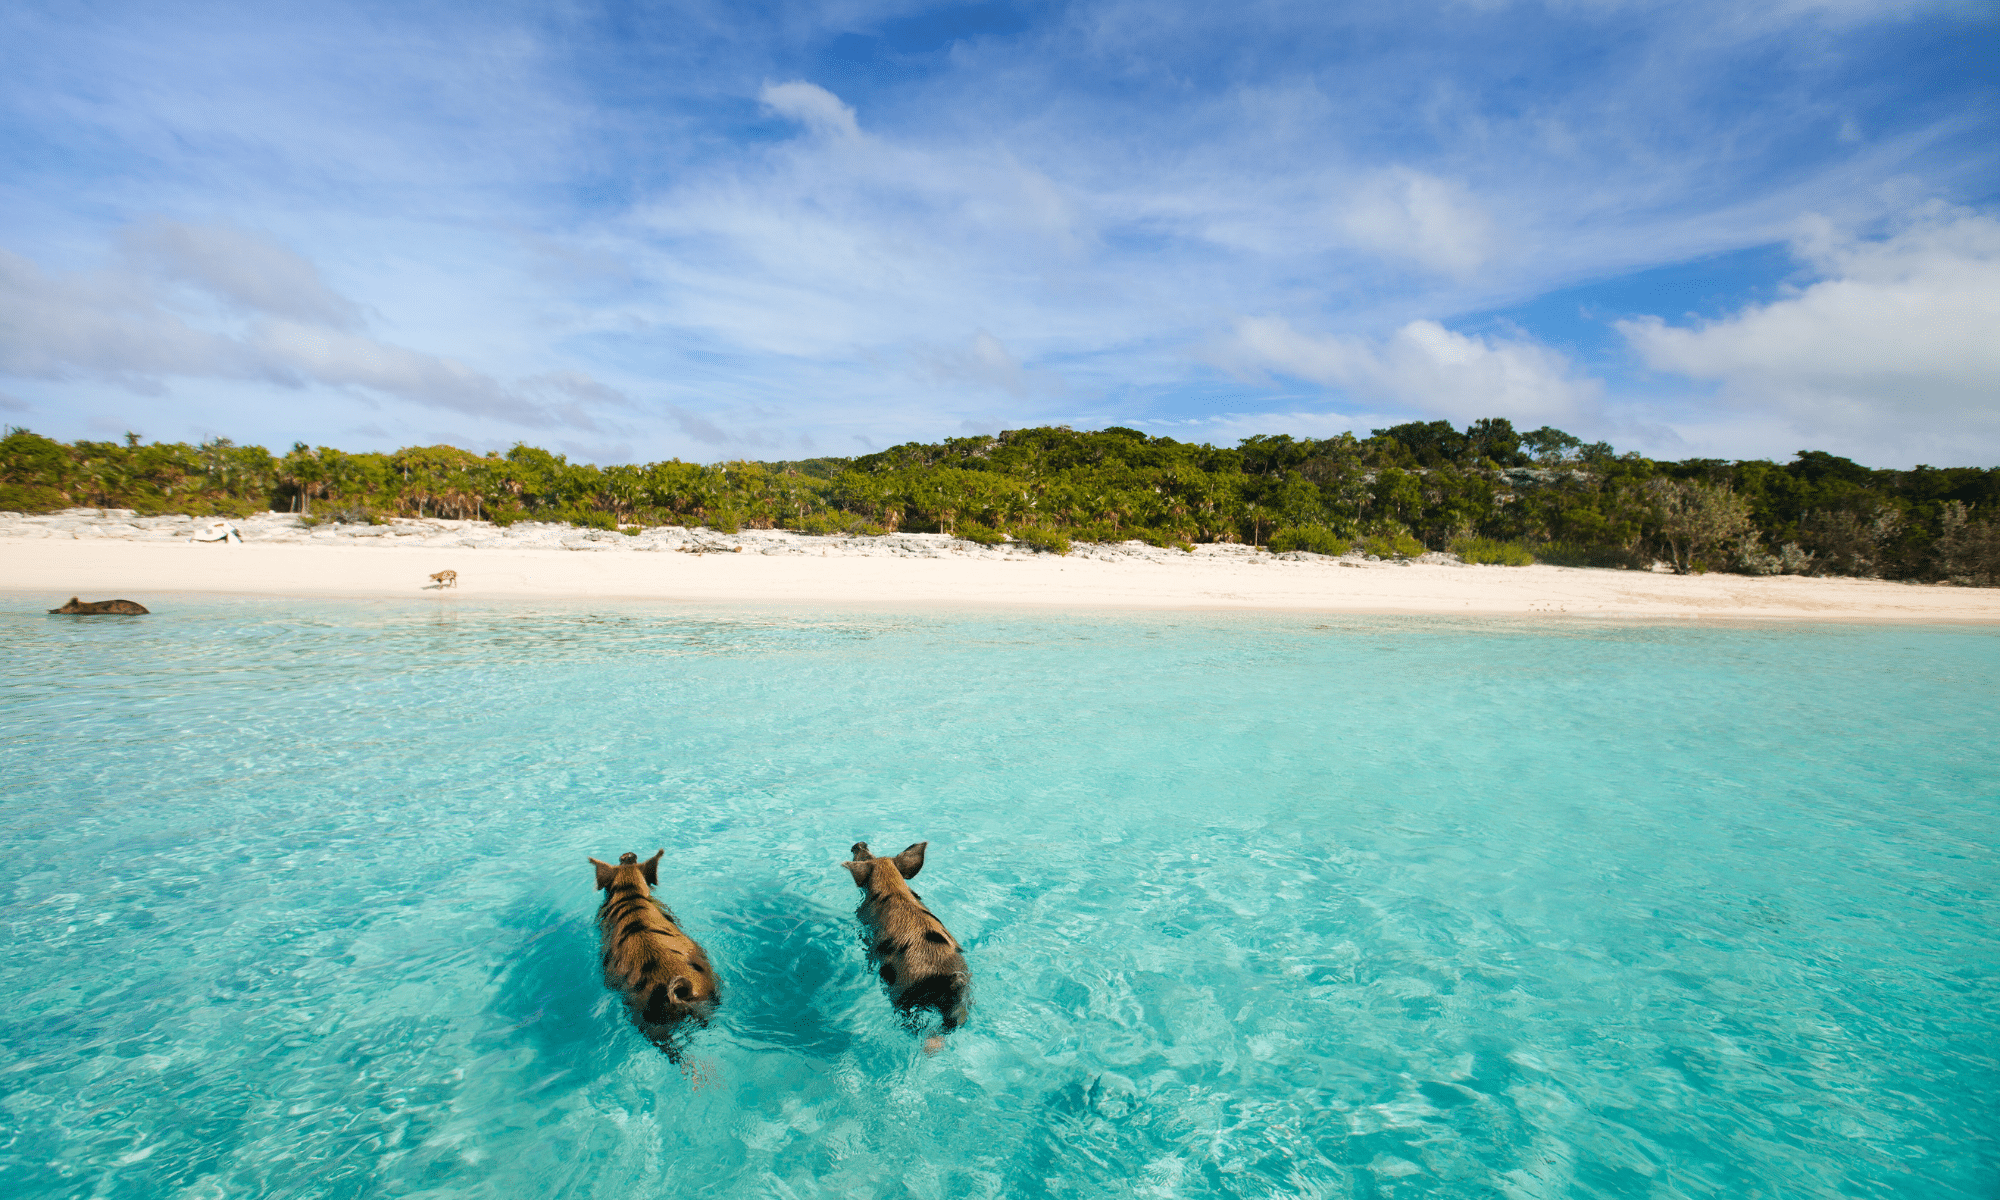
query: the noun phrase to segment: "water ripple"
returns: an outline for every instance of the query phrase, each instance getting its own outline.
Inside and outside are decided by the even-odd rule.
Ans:
[[[85,621],[0,613],[0,825],[9,952],[0,963],[0,1184],[10,1196],[1425,1196],[1991,1196],[2000,1190],[1990,1099],[2000,1082],[1998,721],[2000,637],[1976,629],[1742,627],[1161,615],[1060,618],[641,605],[317,604],[167,600],[148,618]],[[647,1046],[598,982],[588,856],[667,847],[661,892],[724,972],[725,1006],[678,1065]],[[975,972],[973,1023],[929,1056],[867,972],[843,852],[851,841],[932,843],[919,889],[965,945]]]

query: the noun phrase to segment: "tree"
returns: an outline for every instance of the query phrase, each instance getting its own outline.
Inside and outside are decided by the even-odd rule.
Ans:
[[[1938,572],[1949,582],[1969,586],[2000,586],[2000,528],[1990,521],[1972,521],[1969,507],[1961,502],[1952,501],[1945,503],[1941,519],[1942,534],[1935,543],[1934,552]]]
[[[1666,546],[1675,574],[1690,574],[1709,553],[1752,532],[1748,503],[1727,487],[1657,477],[1644,483],[1642,491],[1661,542]]]
[[[1371,527],[1379,527],[1388,524],[1406,529],[1421,524],[1423,513],[1423,495],[1418,476],[1393,468],[1379,472],[1373,486],[1369,514]]]
[[[1281,523],[1288,526],[1315,526],[1325,524],[1327,515],[1322,505],[1320,489],[1308,482],[1299,471],[1288,471],[1282,482],[1266,494]]]
[[[1540,464],[1546,466],[1559,463],[1584,446],[1580,438],[1546,425],[1539,429],[1521,434],[1519,440],[1521,446]]]
[[[1829,572],[1870,578],[1879,576],[1885,551],[1902,527],[1901,515],[1892,508],[1876,503],[1866,515],[1848,509],[1816,510],[1808,514],[1801,524],[1803,539],[1817,557],[1817,573]]]
[[[1445,420],[1426,422],[1412,422],[1370,432],[1376,438],[1390,438],[1410,452],[1418,466],[1435,467],[1459,461],[1468,449],[1468,439]]]
[[[1476,462],[1484,458],[1501,467],[1524,465],[1527,458],[1520,452],[1525,440],[1523,436],[1515,431],[1510,420],[1503,418],[1484,418],[1473,423],[1464,431],[1469,460]]]

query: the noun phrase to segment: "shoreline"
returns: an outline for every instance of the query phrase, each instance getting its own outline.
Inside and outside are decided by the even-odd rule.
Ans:
[[[1260,611],[1338,614],[1973,624],[2000,623],[2000,590],[1839,578],[1671,574],[1586,568],[1475,566],[1446,561],[1374,562],[1301,554],[1278,555],[1237,545],[1199,546],[1193,554],[1135,544],[1083,546],[1067,557],[973,544],[941,534],[898,534],[855,540],[756,530],[730,535],[674,528],[650,530],[643,537],[563,526],[503,530],[477,522],[412,521],[347,533],[325,527],[305,529],[285,513],[234,521],[244,542],[189,542],[195,521],[72,513],[39,518],[0,516],[0,591],[53,609],[74,594],[90,601],[164,594],[330,599],[518,599],[1030,608],[1043,610]],[[427,576],[446,569],[458,571],[458,587],[438,589]]]

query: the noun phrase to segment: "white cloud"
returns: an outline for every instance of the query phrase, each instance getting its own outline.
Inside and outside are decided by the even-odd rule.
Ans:
[[[168,379],[255,381],[291,389],[315,385],[407,401],[423,407],[530,427],[568,426],[593,431],[606,409],[631,403],[601,384],[580,395],[581,372],[510,385],[460,361],[383,341],[359,330],[360,307],[326,287],[313,264],[282,247],[236,230],[153,221],[129,231],[121,240],[129,253],[124,263],[99,271],[50,274],[24,257],[0,249],[0,374],[42,380],[100,379],[146,394],[162,394]],[[192,307],[185,303],[190,293],[208,303]]]
[[[1016,398],[1038,393],[1060,393],[1065,389],[1060,378],[1051,374],[1026,369],[1002,341],[984,329],[979,329],[967,344],[955,348],[918,352],[917,356],[928,376],[943,385],[995,390]]]
[[[1340,218],[1340,223],[1361,248],[1383,256],[1407,258],[1433,270],[1461,277],[1470,275],[1488,260],[1493,239],[1492,222],[1463,184],[1405,168],[1397,168],[1380,174],[1359,191]]]
[[[798,121],[814,131],[823,135],[857,139],[860,135],[855,110],[825,88],[802,80],[778,84],[765,84],[758,97],[764,105],[778,114]]]
[[[265,238],[226,226],[202,226],[156,218],[125,230],[119,239],[128,258],[154,269],[161,276],[191,284],[247,310],[343,330],[358,329],[363,318],[359,307],[327,286],[316,266],[301,256]]]
[[[823,88],[797,83],[765,87],[764,103],[831,135],[788,140],[721,170],[692,177],[639,209],[613,236],[641,284],[623,312],[598,318],[606,329],[628,324],[656,333],[657,343],[740,360],[775,392],[816,392],[823,408],[850,383],[864,393],[897,395],[900,416],[921,428],[933,420],[981,410],[995,391],[1014,397],[1062,393],[1065,380],[1033,364],[1068,351],[1097,351],[1133,336],[1132,284],[1104,279],[1094,197],[1056,182],[1003,146],[927,143],[848,130],[849,107]],[[882,428],[890,411],[870,398],[867,424],[892,437],[907,431]],[[717,385],[740,394],[747,385],[738,378]],[[1156,286],[1140,302],[1174,293]],[[990,330],[1008,328],[1005,344]]]
[[[1272,406],[1195,418],[1175,419],[1134,418],[1121,422],[1153,434],[1172,437],[1183,442],[1201,442],[1226,446],[1253,435],[1268,435],[1279,432],[1302,438],[1327,438],[1354,431],[1365,437],[1368,430],[1390,426],[1410,419],[1407,412],[1374,412],[1355,410],[1321,410],[1305,404],[1285,406],[1279,397],[1280,402]]]
[[[594,428],[590,415],[593,410],[632,410],[635,404],[626,394],[599,381],[582,371],[565,370],[547,373],[521,380],[520,387],[531,394],[553,395],[569,402],[556,410],[556,414],[566,422],[585,428]],[[684,434],[705,445],[714,446],[745,439],[743,432],[733,435],[701,415],[672,404],[660,403],[652,407],[665,416]]]
[[[160,307],[138,281],[108,273],[50,276],[25,257],[0,249],[0,373],[28,378],[60,378],[74,374],[89,374],[131,381],[164,374],[248,377],[257,373],[246,349],[228,337],[195,328]]]
[[[1811,224],[1794,249],[1823,278],[1767,304],[1754,305],[1725,318],[1675,327],[1655,316],[1620,323],[1619,328],[1649,367],[1719,384],[1723,401],[1740,411],[1777,414],[1802,436],[1874,439],[1877,447],[1902,446],[1919,427],[1931,445],[1943,434],[1975,437],[1988,455],[2000,450],[2000,237],[2000,220],[1966,211],[1931,208],[1887,240],[1866,241],[1840,235],[1822,221]]]
[[[1282,317],[1239,318],[1232,341],[1219,356],[1223,364],[1238,370],[1267,371],[1337,387],[1353,397],[1462,421],[1501,415],[1518,421],[1557,420],[1574,417],[1598,400],[1601,384],[1576,375],[1566,357],[1536,342],[1458,334],[1429,319],[1409,322],[1384,341],[1337,335],[1316,336],[1300,332]]]
[[[335,387],[360,388],[471,416],[486,416],[529,425],[553,423],[553,416],[490,376],[449,358],[427,354],[355,334],[290,322],[272,321],[258,324],[242,342],[268,370]]]

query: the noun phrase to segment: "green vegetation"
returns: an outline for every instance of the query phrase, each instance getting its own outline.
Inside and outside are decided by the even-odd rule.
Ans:
[[[1226,541],[1327,553],[1350,542],[1385,559],[1451,547],[1484,561],[1519,561],[1519,552],[1562,565],[1640,568],[1665,560],[1676,570],[1849,575],[1993,585],[2000,581],[2000,468],[1874,470],[1820,451],[1801,452],[1793,461],[1651,460],[1546,427],[1524,433],[1496,417],[1460,429],[1440,420],[1318,440],[1258,435],[1229,448],[1183,443],[1120,426],[1090,433],[1047,427],[898,447],[854,459],[591,466],[527,445],[479,455],[444,445],[362,454],[296,445],[282,457],[220,439],[197,445],[53,441],[19,429],[0,439],[0,509],[41,512],[77,505],[167,513],[239,515],[269,507],[321,520],[378,521],[394,516],[570,521],[608,529],[676,523],[725,530],[780,527],[828,536],[929,530],[1065,554],[1071,542],[1143,541],[1164,547]]]
[[[1070,553],[1072,546],[1071,539],[1062,532],[1038,526],[1029,526],[1016,530],[1014,537],[1016,541],[1036,551],[1066,555]]]
[[[1480,537],[1458,539],[1451,548],[1463,562],[1470,564],[1486,564],[1510,566],[1526,566],[1535,563],[1535,556],[1529,548],[1518,543]]]
[[[1392,530],[1366,537],[1361,541],[1361,547],[1366,554],[1384,559],[1413,558],[1425,553],[1427,548],[1424,544],[1405,532]]]
[[[1273,536],[1268,544],[1270,550],[1276,553],[1303,551],[1325,555],[1336,556],[1347,554],[1351,544],[1326,528],[1318,526],[1284,528]]]
[[[799,532],[820,536],[873,536],[885,532],[880,526],[849,513],[835,511],[823,513],[817,513],[803,518],[789,526]],[[1003,540],[996,532],[992,537],[995,542]]]

